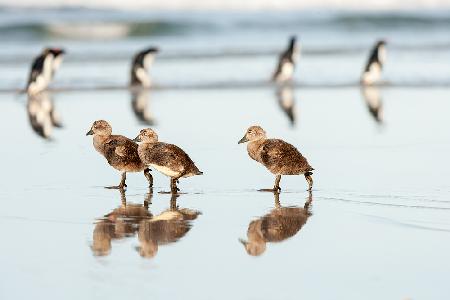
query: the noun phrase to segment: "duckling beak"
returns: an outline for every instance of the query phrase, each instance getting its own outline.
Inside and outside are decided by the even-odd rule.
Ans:
[[[92,129],[90,129],[86,134],[86,136],[93,135],[94,135],[94,133]]]
[[[247,243],[248,242],[243,239],[239,239],[239,241],[245,248],[247,244]]]
[[[134,139],[132,140],[135,142],[141,142],[141,138],[142,137],[138,136]]]
[[[239,140],[238,144],[244,143],[249,141],[245,135],[241,140]]]

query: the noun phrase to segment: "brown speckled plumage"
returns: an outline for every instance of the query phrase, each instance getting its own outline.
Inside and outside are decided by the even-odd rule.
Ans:
[[[259,126],[251,126],[247,131],[244,137],[238,142],[241,143],[248,142],[247,149],[249,156],[256,161],[264,165],[272,174],[277,175],[277,177],[274,188],[270,190],[279,190],[279,182],[281,178],[281,175],[297,175],[304,174],[309,184],[309,189],[312,189],[312,180],[311,176],[314,169],[310,166],[306,158],[292,145],[280,139],[267,139],[265,131]]]
[[[175,145],[161,142],[154,143],[144,143],[139,146],[139,153],[141,159],[145,164],[153,166],[153,165],[162,166],[168,168],[174,172],[178,174],[173,177],[187,177],[199,174],[200,172],[192,160],[182,149]]]
[[[99,120],[94,122],[90,130],[86,135],[94,135],[93,142],[94,147],[99,153],[103,155],[111,166],[117,170],[123,172],[121,182],[119,186],[112,188],[122,188],[126,187],[125,181],[126,179],[126,172],[137,172],[144,171],[144,174],[149,182],[150,187],[152,186],[153,182],[152,176],[150,175],[149,170],[139,157],[138,150],[138,145],[130,139],[124,136],[118,135],[112,135],[112,128],[105,120]]]
[[[108,139],[103,142],[103,154],[106,159],[111,166],[120,171],[129,172],[139,172],[144,170],[145,166],[139,157],[138,152],[138,145],[130,139],[123,136],[117,135],[111,135]]]
[[[272,173],[276,175],[296,175],[303,174],[314,169],[309,164],[304,156],[292,145],[279,139],[266,139],[260,143],[256,143],[257,147],[255,153],[250,154],[250,151],[255,151],[250,142],[248,148],[249,155],[253,158],[252,154],[255,158],[254,159],[261,163]]]
[[[158,141],[158,136],[151,128],[141,130],[140,134],[136,137],[135,141],[141,142],[138,148],[138,153],[140,158],[145,165],[152,167],[171,178],[171,190],[173,193],[178,191],[176,185],[176,181],[180,178],[203,174],[196,166],[192,160],[182,149],[175,145],[161,142]]]

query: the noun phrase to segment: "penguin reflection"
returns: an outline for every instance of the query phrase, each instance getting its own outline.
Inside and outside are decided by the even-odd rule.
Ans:
[[[151,193],[146,194],[143,204],[137,204],[127,203],[124,189],[120,190],[121,198],[121,206],[99,219],[95,226],[93,234],[93,243],[91,247],[92,251],[95,256],[105,256],[109,254],[111,250],[111,241],[134,236],[138,230],[138,227],[141,220],[149,218],[152,216],[148,209],[148,206],[151,199]]]
[[[378,124],[382,124],[383,122],[383,107],[380,95],[379,88],[375,86],[363,86],[362,89],[362,94],[365,101],[370,114],[375,120]]]
[[[176,200],[179,195],[172,194],[169,209],[150,219],[144,220],[140,222],[138,235],[140,246],[136,247],[136,249],[141,256],[147,258],[153,258],[157,254],[159,246],[176,242],[180,239],[185,236],[192,226],[190,221],[195,220],[201,212],[185,208],[180,209],[177,205]]]
[[[141,87],[133,87],[131,91],[131,98],[132,108],[135,115],[139,122],[146,125],[152,126],[155,124],[153,116],[149,108],[148,109],[149,104],[150,92],[149,90]]]
[[[56,111],[52,100],[48,92],[43,92],[28,96],[27,107],[27,111],[31,127],[35,132],[35,133],[44,138],[49,139],[52,133],[53,127],[61,128],[62,126],[61,120],[59,115]]]
[[[240,241],[244,246],[248,254],[252,256],[259,256],[265,252],[266,248],[266,243],[277,242],[281,242],[297,234],[312,214],[310,210],[310,205],[312,201],[312,195],[310,192],[308,199],[303,208],[295,206],[284,207],[280,205],[279,197],[279,193],[274,193],[275,199],[275,208],[270,211],[269,213],[250,223],[248,228],[247,235],[248,241],[240,239]]]
[[[280,107],[289,119],[291,126],[294,126],[296,121],[295,108],[295,100],[293,87],[290,85],[284,85],[282,86],[277,88],[277,92],[276,93],[278,101],[278,103]]]

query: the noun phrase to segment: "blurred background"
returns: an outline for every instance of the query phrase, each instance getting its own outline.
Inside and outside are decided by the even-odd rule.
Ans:
[[[63,47],[68,51],[62,70],[56,75],[55,88],[106,87],[125,87],[128,83],[131,58],[136,52],[150,45],[156,45],[161,49],[152,71],[155,85],[166,87],[190,87],[260,85],[268,82],[275,67],[278,55],[286,46],[290,35],[297,35],[301,46],[301,58],[294,81],[304,85],[347,85],[356,84],[375,41],[382,38],[388,41],[388,61],[385,65],[383,80],[392,85],[448,85],[448,66],[450,43],[450,1],[326,1],[299,4],[294,1],[251,1],[245,4],[225,1],[200,2],[172,1],[161,3],[92,1],[88,5],[80,1],[47,1],[36,3],[26,2],[6,3],[0,11],[0,32],[2,36],[2,46],[0,50],[0,90],[24,88],[32,59],[46,46]]]

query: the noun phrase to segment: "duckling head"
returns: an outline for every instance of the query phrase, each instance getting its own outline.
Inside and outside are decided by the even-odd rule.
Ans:
[[[136,247],[135,248],[141,257],[146,258],[151,258],[155,257],[158,252],[158,245],[156,241],[151,239],[149,240],[145,240],[141,241],[141,245]]]
[[[239,242],[244,246],[247,253],[252,256],[259,256],[263,254],[265,252],[266,248],[266,243],[263,241],[246,241],[242,239],[239,239]]]
[[[254,141],[266,138],[266,132],[259,126],[252,126],[248,128],[244,136],[241,140],[239,140],[238,144]]]
[[[152,143],[156,143],[158,140],[158,136],[156,132],[149,128],[145,128],[147,129],[142,129],[139,134],[133,141],[137,142]]]
[[[112,134],[112,128],[107,121],[103,120],[98,120],[96,121],[95,121],[91,127],[91,129],[86,133],[87,137],[89,135],[93,135],[108,136]]]

